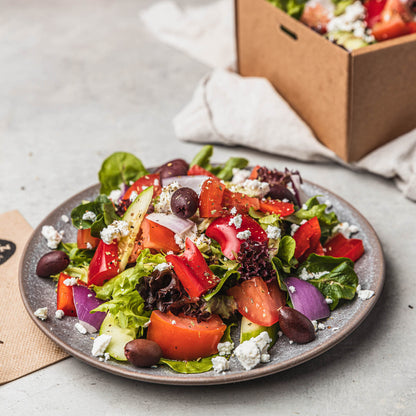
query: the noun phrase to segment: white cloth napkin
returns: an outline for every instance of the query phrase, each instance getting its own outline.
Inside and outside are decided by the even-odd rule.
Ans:
[[[200,81],[190,102],[174,119],[175,133],[180,140],[205,143],[219,143],[229,145],[242,145],[268,152],[307,161],[333,161],[354,169],[362,169],[393,180],[406,197],[416,201],[416,129],[377,149],[354,164],[347,164],[317,140],[310,129],[265,78],[243,77],[221,68],[229,67],[236,60],[233,24],[233,0],[219,0],[208,5],[192,7],[182,10],[172,1],[164,1],[153,6],[140,15],[146,25],[158,38],[183,51],[215,69]]]

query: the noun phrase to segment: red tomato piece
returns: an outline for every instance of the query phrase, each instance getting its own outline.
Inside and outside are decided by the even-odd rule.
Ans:
[[[311,3],[306,5],[300,19],[303,23],[312,28],[316,31],[321,34],[325,34],[327,31],[327,25],[330,19],[329,14],[325,7],[318,3]]]
[[[258,171],[261,167],[260,165],[256,165],[253,169],[248,179],[253,180],[258,178]]]
[[[237,229],[231,220],[235,218],[233,215],[227,215],[223,217],[215,219],[208,227],[205,234],[210,238],[212,238],[218,242],[224,255],[229,259],[234,260],[236,255],[240,250],[241,245],[244,240],[237,237],[238,232],[250,231],[249,239],[260,242],[267,241],[268,239],[267,234],[257,222],[252,218],[246,215],[241,215],[241,225]]]
[[[286,302],[286,299],[279,293],[280,289],[276,286],[270,291],[267,284],[259,277],[255,277],[229,289],[227,293],[232,296],[233,296],[237,304],[238,310],[241,314],[251,321],[262,326],[270,326],[279,321],[279,308],[283,306]]]
[[[407,25],[410,33],[416,33],[416,21],[410,21],[412,22],[408,22]]]
[[[249,197],[249,196],[242,193],[237,192],[233,192],[228,189],[225,189],[222,200],[222,206],[228,210],[228,211],[235,207],[238,213],[243,214],[248,214],[249,210],[251,207],[256,210],[260,210],[260,203],[258,198]]]
[[[171,251],[176,253],[180,251],[180,247],[176,244],[174,235],[175,236],[174,232],[163,226],[159,224],[144,218],[144,219],[141,225],[141,242],[142,248],[148,248],[166,252]]]
[[[226,326],[218,315],[212,315],[209,320],[198,323],[196,318],[183,316],[175,316],[171,312],[163,313],[159,311],[153,311],[150,318],[150,324],[147,331],[147,339],[151,340],[157,343],[162,350],[163,357],[176,360],[186,360],[188,361],[209,356],[218,352],[217,347],[225,331]]]
[[[157,173],[149,174],[144,176],[140,178],[131,185],[127,190],[122,199],[124,200],[128,200],[133,192],[140,194],[142,191],[150,186],[153,186],[153,198],[161,193],[160,175]]]
[[[400,16],[394,14],[389,21],[382,21],[375,24],[372,29],[372,33],[377,41],[381,41],[394,38],[405,35],[410,33],[410,29],[406,22],[403,21]]]
[[[339,233],[326,243],[324,247],[325,254],[334,257],[345,257],[350,259],[355,262],[357,260],[363,255],[364,249],[362,240],[358,239],[348,239],[342,235],[344,234]]]
[[[73,293],[72,286],[68,286],[63,283],[67,279],[71,279],[71,276],[61,273],[58,280],[57,291],[57,310],[62,310],[66,316],[77,316],[76,310],[73,297]]]
[[[264,200],[260,200],[260,211],[268,213],[280,215],[282,217],[284,217],[290,215],[294,212],[294,206],[292,203],[288,202],[284,202],[276,200],[272,200],[262,199]]]
[[[379,22],[381,19],[381,14],[385,6],[386,2],[386,0],[368,0],[363,3],[365,8],[367,13],[366,12],[365,23],[366,21],[368,27],[371,28],[373,27],[375,23]]]
[[[201,175],[208,176],[216,178],[216,175],[198,165],[193,165],[188,171],[187,175]]]
[[[201,192],[199,198],[199,213],[200,217],[205,218],[220,217],[223,211],[222,202],[223,196],[225,189],[225,185],[216,178],[211,178],[206,180],[203,184],[201,188]]]
[[[295,258],[300,261],[307,258],[308,255],[317,251],[321,252],[322,245],[320,248],[321,229],[317,217],[314,217],[302,225],[298,229],[293,236],[296,243]]]
[[[91,229],[79,229],[77,235],[77,247],[80,249],[93,249],[97,247],[100,241],[100,239],[92,236],[91,233]]]
[[[169,255],[166,256],[166,261],[172,264],[175,272],[182,284],[185,290],[189,295],[191,297],[199,297],[218,284],[220,280],[209,268],[205,260],[196,245],[187,237],[185,244],[185,249],[183,256]]]
[[[89,266],[88,279],[88,286],[92,285],[101,286],[107,281],[116,276],[119,272],[118,245],[115,241],[111,244],[105,244],[101,239]]]

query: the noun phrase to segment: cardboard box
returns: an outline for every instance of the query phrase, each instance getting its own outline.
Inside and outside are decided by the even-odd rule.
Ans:
[[[416,127],[416,33],[369,46],[350,52],[332,43],[308,27],[280,10],[265,0],[235,0],[238,70],[244,76],[259,76],[268,78],[277,90],[308,124],[321,142],[346,161],[356,161],[377,147]]]

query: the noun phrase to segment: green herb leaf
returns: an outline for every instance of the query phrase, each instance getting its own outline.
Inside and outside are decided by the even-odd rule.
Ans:
[[[212,356],[193,361],[182,361],[170,360],[165,358],[161,358],[159,362],[161,364],[167,365],[173,370],[179,373],[189,374],[193,374],[206,372],[212,369],[213,365],[211,360],[215,355]]]

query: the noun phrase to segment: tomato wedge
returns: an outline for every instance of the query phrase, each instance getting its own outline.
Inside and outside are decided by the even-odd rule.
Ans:
[[[345,257],[350,259],[354,262],[360,258],[364,252],[363,242],[359,239],[347,239],[343,234],[339,233],[326,243],[324,247],[325,254],[329,256],[336,257]]]
[[[209,356],[218,352],[217,347],[224,333],[226,326],[218,315],[212,315],[209,320],[198,323],[196,318],[184,316],[175,316],[171,312],[163,313],[159,311],[153,311],[150,318],[150,323],[147,333],[147,339],[151,340],[157,343],[162,349],[163,357],[176,360],[185,360],[187,361]]]
[[[198,165],[194,165],[188,170],[187,175],[201,175],[208,176],[216,178],[216,177],[214,174]]]
[[[199,198],[199,213],[200,217],[204,218],[208,218],[221,217],[223,209],[222,204],[223,195],[225,190],[225,185],[221,181],[216,178],[211,178],[206,180],[203,184],[201,188],[201,192]]]
[[[233,208],[235,208],[239,214],[248,214],[249,210],[251,207],[256,210],[260,210],[260,203],[258,198],[250,197],[242,193],[237,192],[233,192],[228,189],[225,189],[223,196],[222,202],[222,206],[229,211]]]
[[[381,41],[394,38],[411,33],[410,32],[410,29],[406,22],[405,23],[399,15],[393,15],[390,20],[386,21],[382,21],[375,23],[372,29],[372,33],[377,41]]]
[[[260,211],[267,213],[275,214],[279,215],[283,217],[290,215],[294,212],[294,206],[292,203],[288,202],[284,202],[276,200],[272,200],[262,199],[264,200],[260,200]]]
[[[100,241],[100,238],[93,237],[91,234],[91,229],[79,229],[77,235],[77,247],[80,249],[93,249],[97,247]]]
[[[255,277],[231,288],[226,292],[230,295],[233,296],[237,304],[238,310],[244,317],[257,324],[263,326],[270,326],[276,323],[279,319],[279,308],[285,305],[286,299],[284,294],[278,287],[276,282],[270,283],[271,290],[261,277]]]
[[[141,225],[141,244],[142,248],[149,248],[165,252],[172,251],[176,253],[180,251],[180,247],[176,244],[175,239],[175,235],[172,231],[165,227],[159,224],[144,218],[144,219]]]
[[[127,190],[124,195],[122,199],[124,200],[128,200],[133,192],[140,194],[142,191],[150,186],[153,186],[153,198],[161,193],[160,175],[157,173],[153,174],[149,174],[144,176],[140,178],[131,185]]]
[[[67,279],[71,279],[71,276],[61,273],[58,280],[57,291],[57,310],[62,310],[66,316],[77,316],[76,310],[73,297],[73,291],[72,286],[65,285],[64,281]]]

